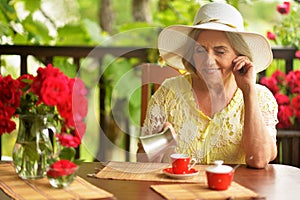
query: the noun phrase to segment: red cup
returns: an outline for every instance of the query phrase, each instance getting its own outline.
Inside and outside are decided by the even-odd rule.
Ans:
[[[196,159],[192,158],[185,154],[173,154],[170,156],[172,163],[172,169],[174,174],[185,174],[189,172],[194,166],[196,163]]]
[[[207,168],[206,171],[206,173],[208,185],[209,188],[215,190],[226,190],[231,185],[234,175],[234,171],[232,167],[226,165],[222,165],[223,161],[215,161],[215,165]]]

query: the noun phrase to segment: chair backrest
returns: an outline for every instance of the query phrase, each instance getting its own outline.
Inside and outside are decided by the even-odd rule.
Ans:
[[[181,74],[177,69],[167,66],[162,67],[157,64],[151,63],[145,63],[141,65],[142,69],[142,88],[141,109],[141,116],[140,120],[141,126],[145,120],[148,102],[151,96],[158,88],[165,79],[172,77],[177,76]]]

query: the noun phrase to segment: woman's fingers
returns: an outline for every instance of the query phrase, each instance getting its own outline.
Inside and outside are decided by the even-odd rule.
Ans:
[[[175,139],[177,139],[177,135],[171,123],[170,122],[166,122],[164,126],[164,130],[167,128],[169,128],[171,132]]]
[[[247,72],[248,70],[248,68],[252,66],[252,62],[247,58],[249,57],[244,56],[240,56],[236,58],[233,61],[233,71],[236,72],[234,71],[239,71],[240,74],[243,74]]]

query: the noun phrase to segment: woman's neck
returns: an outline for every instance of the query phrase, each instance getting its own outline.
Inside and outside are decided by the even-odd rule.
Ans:
[[[226,107],[229,103],[233,97],[235,93],[237,88],[237,84],[236,83],[233,75],[221,84],[219,84],[215,87],[213,88],[209,88],[204,80],[196,75],[192,75],[192,85],[194,92],[195,99],[199,109],[201,110],[207,115],[211,117],[216,113],[220,111]]]

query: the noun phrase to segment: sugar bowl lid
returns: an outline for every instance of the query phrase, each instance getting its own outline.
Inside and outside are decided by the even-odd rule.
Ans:
[[[229,173],[233,170],[233,168],[227,165],[223,165],[223,160],[216,160],[215,162],[214,160],[214,165],[206,168],[206,171],[212,173],[216,173],[220,174]]]

